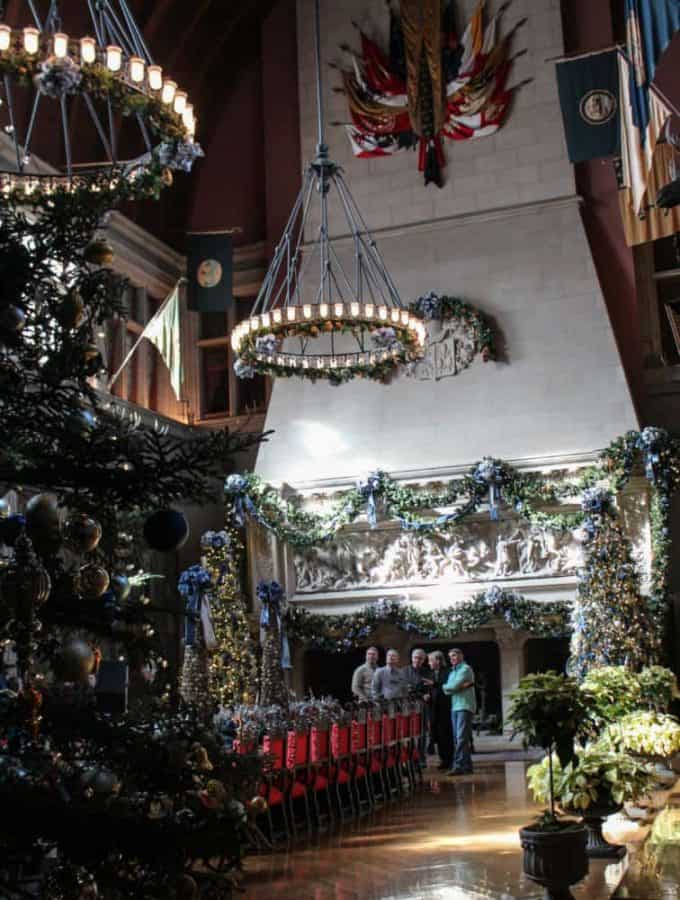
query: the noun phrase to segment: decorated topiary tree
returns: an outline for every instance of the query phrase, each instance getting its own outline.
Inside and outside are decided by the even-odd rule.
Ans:
[[[652,625],[647,604],[640,592],[639,578],[630,550],[630,546],[617,521],[611,495],[603,489],[593,488],[584,492],[583,505],[586,518],[583,528],[585,533],[585,564],[580,576],[574,615],[574,626],[571,650],[570,671],[582,678],[593,668],[604,666],[623,666],[636,671],[657,660],[659,643]]]

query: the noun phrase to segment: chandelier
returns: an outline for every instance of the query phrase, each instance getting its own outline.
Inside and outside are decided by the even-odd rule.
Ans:
[[[307,167],[301,188],[249,317],[232,331],[232,346],[236,356],[234,370],[240,378],[250,378],[256,373],[285,377],[295,375],[314,380],[323,378],[336,385],[357,377],[387,381],[399,366],[418,360],[424,353],[426,330],[420,318],[404,307],[375,242],[366,225],[339,166],[330,160],[324,138],[320,58],[319,1],[315,2],[315,18],[318,140],[315,159]],[[347,228],[350,251],[344,263],[329,236],[329,206],[332,200],[338,205]],[[319,210],[314,240],[305,243],[305,236],[312,223],[311,208]],[[312,280],[308,274],[314,270],[319,275]]]
[[[125,0],[88,0],[87,5],[92,31],[92,35],[69,35],[63,30],[57,0],[51,0],[45,18],[41,18],[37,0],[27,0],[22,8],[30,24],[15,28],[0,23],[0,88],[4,94],[3,131],[12,139],[14,164],[0,170],[0,192],[39,202],[54,191],[103,191],[127,198],[157,194],[162,187],[172,182],[172,169],[189,171],[195,158],[204,154],[194,139],[197,119],[186,92],[155,64]],[[65,164],[46,174],[41,174],[32,159],[32,145],[40,117],[49,105],[57,105],[60,124],[58,140]],[[70,106],[75,97],[82,101],[93,138],[101,148],[100,155],[95,161],[74,164],[74,136],[71,130]],[[134,143],[141,153],[131,160],[120,156],[120,128],[130,122],[137,135],[126,134],[127,146]],[[29,109],[26,128],[19,128],[18,106]]]

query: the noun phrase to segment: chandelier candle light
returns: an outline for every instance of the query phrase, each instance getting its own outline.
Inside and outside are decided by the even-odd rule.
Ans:
[[[3,131],[13,139],[17,167],[0,172],[0,192],[39,199],[60,189],[72,192],[97,182],[96,190],[119,190],[128,197],[153,193],[172,181],[167,169],[189,170],[194,159],[204,154],[194,140],[197,118],[187,97],[153,60],[125,0],[98,0],[88,4],[94,36],[73,36],[63,32],[57,1],[53,0],[43,22],[33,2],[26,0],[26,10],[34,24],[16,29],[0,23],[0,60],[7,118]],[[59,103],[65,171],[46,175],[37,173],[31,163],[32,141],[42,103]],[[103,151],[98,161],[74,163],[68,104],[73,96],[81,97]],[[117,113],[138,125],[138,139],[141,155],[131,160],[119,159]],[[16,113],[16,92],[30,90],[28,125],[20,131]]]
[[[236,356],[234,368],[238,377],[249,378],[256,373],[286,377],[297,375],[314,381],[322,377],[335,386],[357,377],[386,381],[400,365],[418,360],[424,353],[426,330],[421,319],[402,305],[401,298],[351,193],[339,166],[330,160],[324,134],[320,55],[319,1],[315,0],[315,19],[318,139],[315,159],[307,167],[302,186],[250,316],[232,331],[232,346]],[[329,200],[335,199],[346,221],[352,247],[352,261],[343,265],[329,237]],[[315,192],[318,199],[319,220],[314,241],[304,242]],[[306,277],[314,259],[318,264],[318,281]]]

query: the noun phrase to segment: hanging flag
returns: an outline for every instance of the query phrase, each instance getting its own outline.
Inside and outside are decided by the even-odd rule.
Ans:
[[[659,61],[675,32],[680,29],[680,0],[625,0],[627,57],[631,64],[630,79],[630,99],[634,124],[640,131],[642,143],[646,143],[651,115],[650,103],[651,99],[649,89],[654,78]],[[656,142],[658,133],[652,136]]]
[[[232,263],[233,253],[231,232],[188,233],[187,275],[188,281],[187,309],[203,312],[224,312],[232,305]]]
[[[181,401],[181,387],[183,376],[181,353],[180,311],[179,300],[179,282],[146,326],[140,338],[145,337],[155,345],[160,353],[170,373],[170,379],[172,388],[178,401]]]
[[[619,99],[617,60],[618,51],[614,48],[590,53],[559,61],[556,66],[558,90],[570,162],[576,163],[598,158],[615,156],[619,151],[618,111]]]
[[[658,139],[671,115],[671,111],[652,86],[648,93],[648,120],[645,132],[634,122],[634,107],[631,94],[631,75],[632,65],[622,52],[618,52],[620,103],[620,137],[622,172],[621,176],[622,186],[630,189],[632,211],[636,214],[642,212],[643,202],[646,194]]]

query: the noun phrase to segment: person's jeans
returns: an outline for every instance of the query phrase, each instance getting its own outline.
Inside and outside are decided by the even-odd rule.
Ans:
[[[472,773],[471,747],[472,737],[472,725],[473,713],[469,710],[452,711],[452,727],[454,739],[454,753],[453,770],[459,772],[468,773]]]

